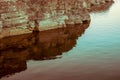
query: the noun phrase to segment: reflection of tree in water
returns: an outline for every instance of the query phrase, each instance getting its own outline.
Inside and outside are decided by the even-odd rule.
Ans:
[[[76,39],[84,33],[85,29],[89,26],[89,21],[88,23],[80,26],[67,27],[63,29],[63,28],[46,31],[41,32],[37,33],[23,35],[10,37],[6,38],[0,40],[1,43],[0,48],[0,78],[6,75],[10,75],[15,73],[23,71],[28,68],[27,67],[26,61],[29,60],[46,60],[55,59],[61,56],[63,52],[66,52],[70,50],[74,47],[76,43]]]

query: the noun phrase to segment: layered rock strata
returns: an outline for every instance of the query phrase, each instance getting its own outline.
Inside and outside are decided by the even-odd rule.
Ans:
[[[70,26],[83,24],[84,23],[87,21],[90,21],[90,17],[89,12],[94,11],[96,11],[96,8],[101,8],[105,6],[107,4],[109,4],[113,2],[112,0],[4,0],[0,1],[0,38],[6,37],[9,36],[18,35],[23,34],[30,33],[35,30],[37,31],[41,31],[58,28]]]
[[[64,52],[68,51],[74,47],[76,43],[76,39],[84,33],[85,29],[89,26],[90,22],[90,19],[89,12],[99,10],[97,9],[102,10],[109,7],[113,0],[63,0],[14,0],[4,0],[0,1],[0,52],[0,78],[1,78],[7,75],[11,75],[18,72],[24,71],[27,67],[26,61],[29,60],[39,60],[54,59],[63,54],[61,53]],[[40,30],[40,32],[33,32],[36,28],[37,25],[37,30]],[[30,33],[31,34],[26,34],[26,33]],[[97,7],[98,9],[95,8]]]
[[[0,2],[0,31],[2,35],[3,36],[18,35],[20,30],[21,32],[23,29],[23,31],[27,28],[28,24],[29,19],[28,21],[28,15],[26,15],[26,13],[24,11],[17,7],[17,4],[15,0],[3,0],[1,1]]]

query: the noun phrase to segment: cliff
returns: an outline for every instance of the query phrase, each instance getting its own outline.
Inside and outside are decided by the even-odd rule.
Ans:
[[[4,77],[5,76],[15,74],[15,73],[23,71],[27,69],[27,63],[26,65],[27,60],[43,60],[54,59],[59,57],[60,58],[63,52],[66,52],[72,49],[75,45],[78,37],[84,34],[86,28],[89,27],[90,21],[90,17],[89,13],[95,11],[99,11],[107,9],[114,2],[111,0],[4,0],[0,1],[0,78]],[[34,30],[39,30],[39,32],[38,32]]]
[[[109,7],[112,2],[113,4],[113,1],[111,0],[4,0],[0,1],[0,38],[6,37],[9,36],[18,35],[22,34],[31,33],[36,30],[37,31],[42,31],[46,30],[59,28],[61,27],[65,27],[78,24],[82,24],[87,21],[91,21],[90,20],[89,12],[99,10],[97,9],[101,10],[100,9]]]

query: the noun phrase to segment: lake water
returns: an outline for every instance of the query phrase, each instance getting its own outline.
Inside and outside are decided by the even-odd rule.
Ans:
[[[2,80],[120,80],[120,0],[116,0],[114,4],[106,11],[96,13],[92,13],[90,14],[91,18],[90,26],[87,28],[82,36],[78,38],[76,43],[74,47],[70,50],[68,52],[64,52],[61,56],[61,58],[54,59],[50,60],[41,60],[43,61],[35,60],[31,60],[27,61],[27,68],[26,70],[19,73],[15,73],[15,75],[10,76],[7,78],[2,78]]]

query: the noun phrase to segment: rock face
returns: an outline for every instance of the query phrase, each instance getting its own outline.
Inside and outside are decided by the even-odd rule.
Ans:
[[[17,5],[16,1],[14,0],[4,0],[0,1],[0,32],[5,35],[2,36],[4,36],[8,35],[6,36],[13,35],[14,31],[20,28],[23,28],[24,29],[28,27],[28,23],[29,19],[28,21],[28,15],[26,15],[25,11],[21,10]],[[15,35],[17,34],[16,32]],[[3,33],[2,31],[3,29]]]
[[[104,8],[106,8],[110,5],[105,5],[112,2],[112,0],[4,0],[0,1],[0,78],[1,78],[7,75],[11,75],[17,72],[25,71],[23,70],[27,69],[27,66],[26,61],[31,59],[35,60],[39,60],[54,59],[58,56],[62,55],[62,52],[65,52],[73,48],[73,47],[76,43],[76,39],[84,33],[85,29],[89,26],[90,22],[90,19],[89,12],[94,11],[96,11],[96,7],[100,9],[98,10],[104,9],[100,7],[104,5]],[[40,32],[34,32],[32,31],[36,29],[36,30],[40,30]],[[26,33],[30,33],[31,34],[26,34]],[[42,30],[47,30],[45,31]]]
[[[64,27],[72,25],[81,24],[85,22],[86,21],[90,21],[89,11],[94,11],[96,7],[100,7],[107,3],[111,3],[114,1],[110,0],[4,0],[0,1],[0,38],[8,36],[17,35],[28,33],[30,33],[34,30],[42,31],[45,30],[54,29],[60,27]]]
[[[1,20],[3,24],[3,28],[7,28],[16,27],[27,25],[26,24],[28,21],[28,17],[29,16],[25,15],[25,12],[19,9],[18,9],[16,5],[17,5],[16,2],[9,0],[10,1],[6,1],[2,0],[4,1],[0,2],[0,12],[1,18],[0,16],[1,19],[0,20]]]

